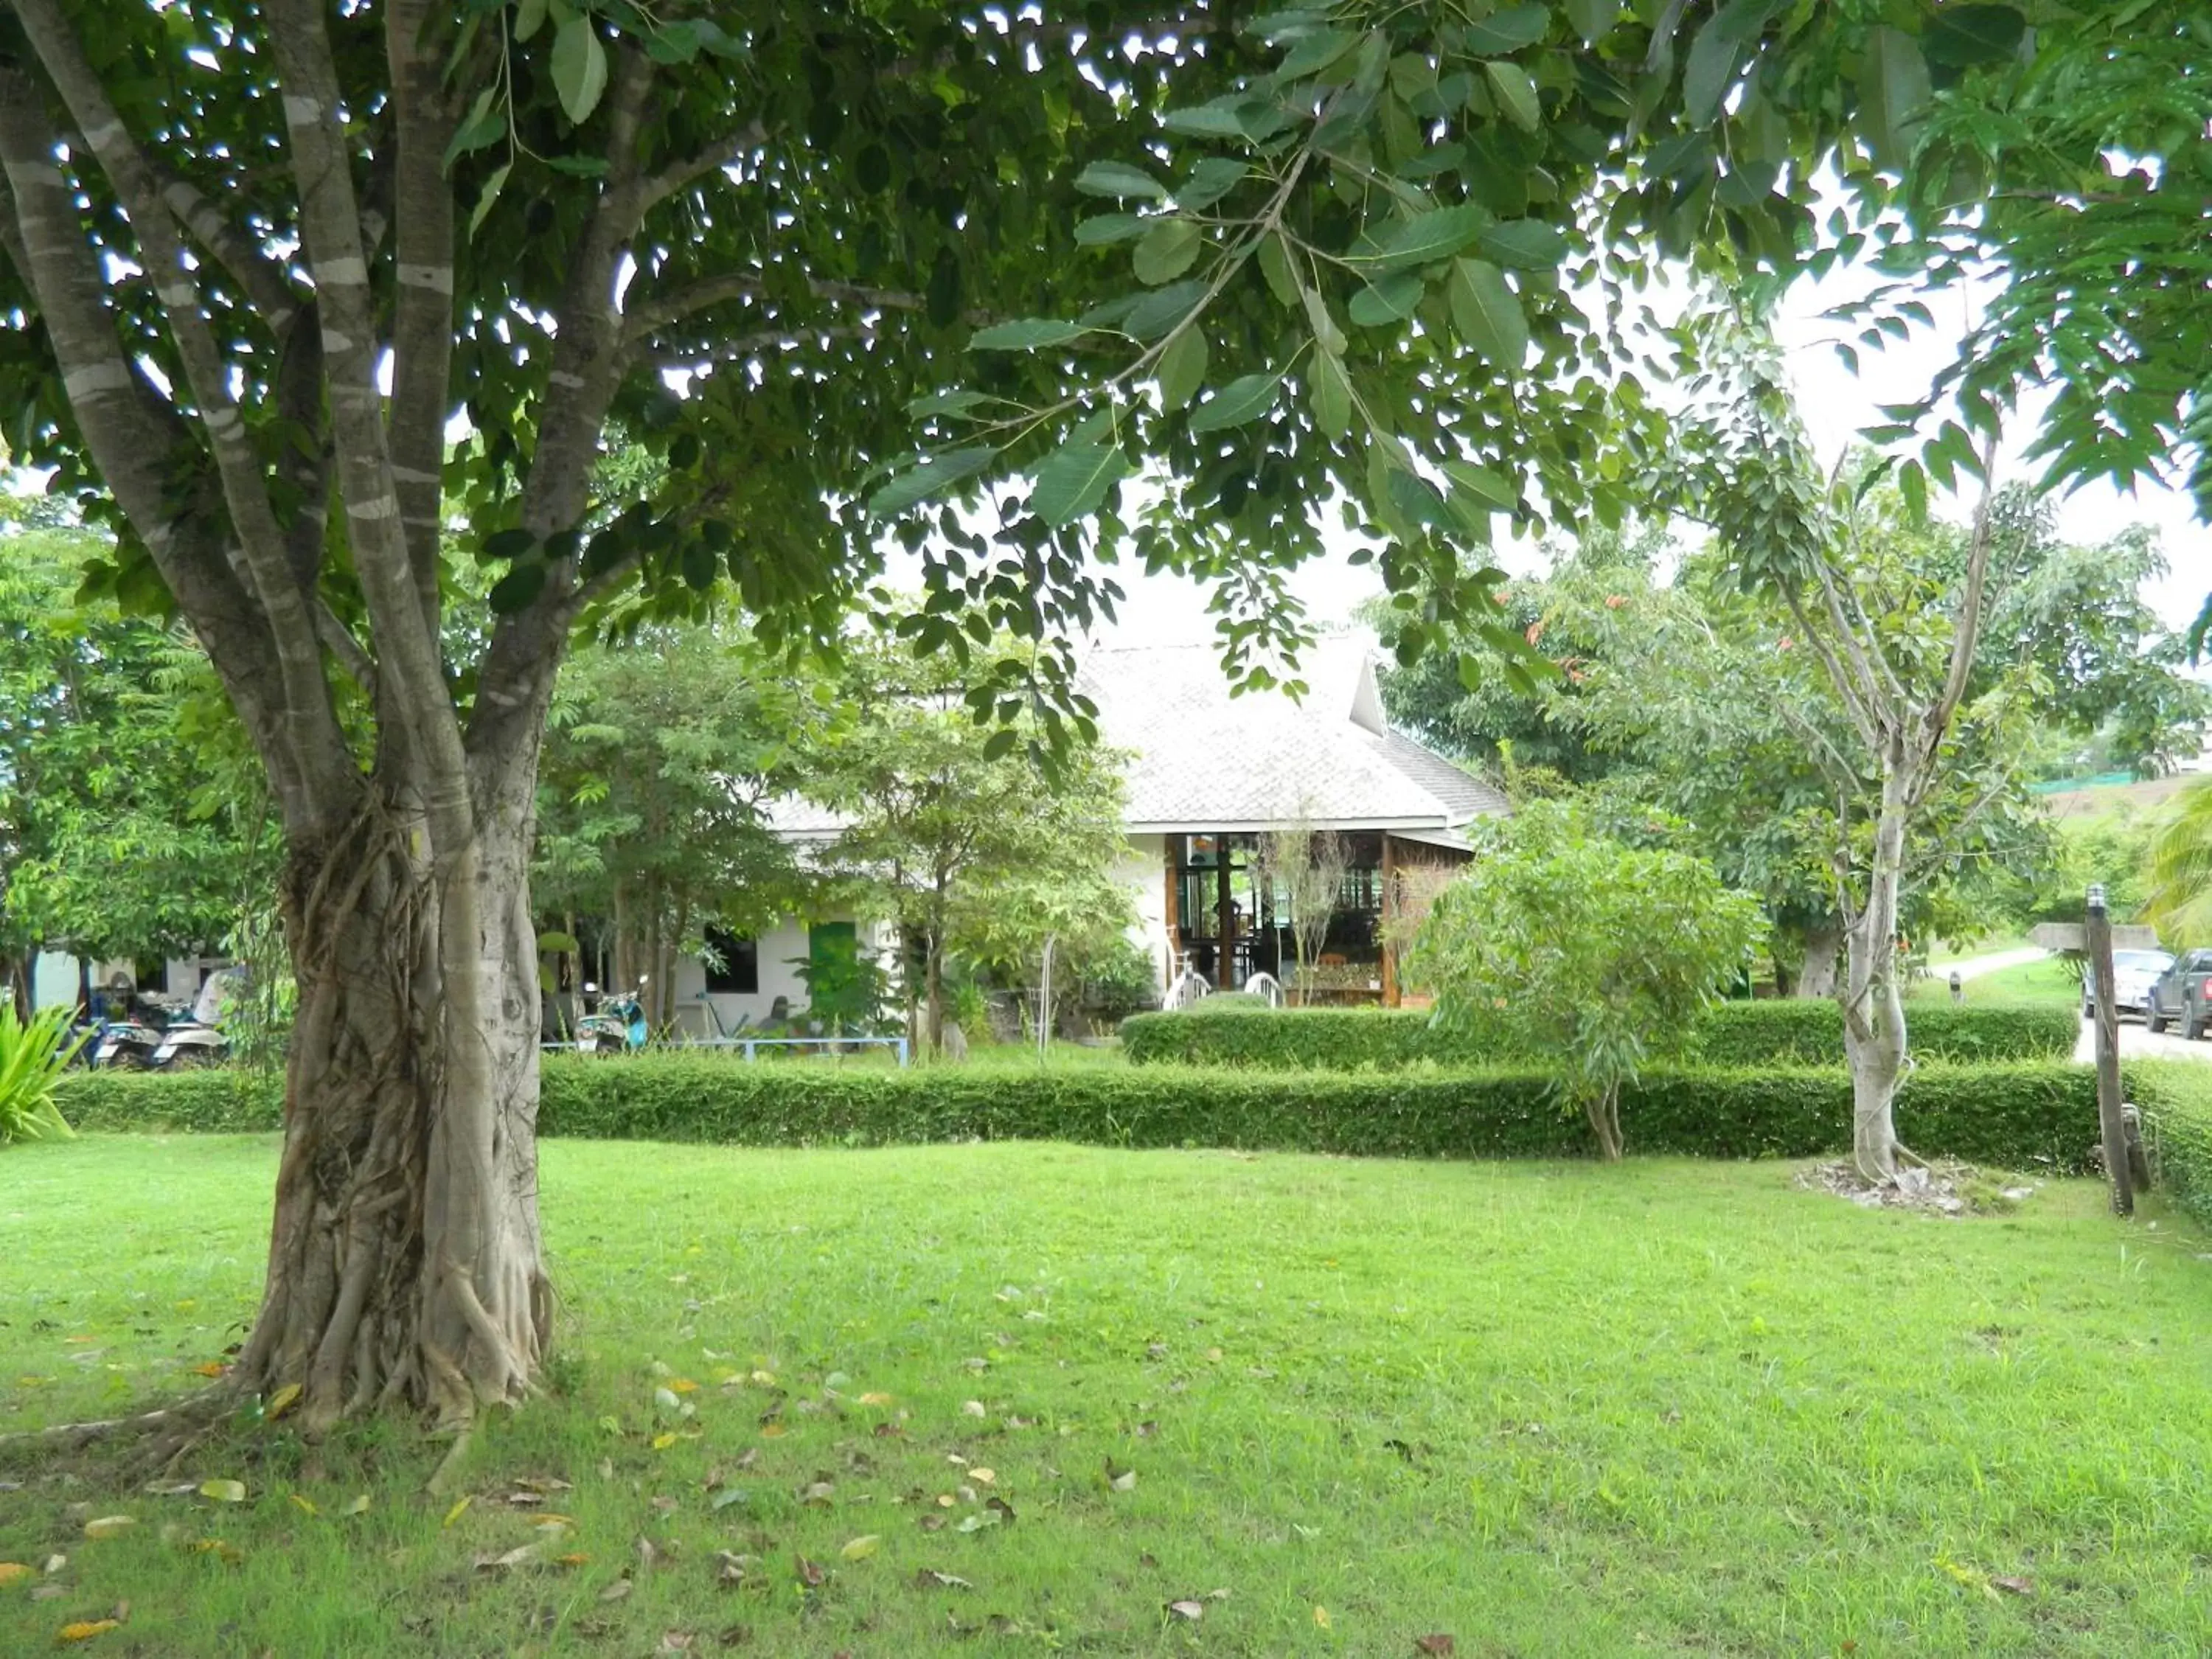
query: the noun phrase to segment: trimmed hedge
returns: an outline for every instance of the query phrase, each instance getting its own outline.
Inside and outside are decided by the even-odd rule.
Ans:
[[[1449,1068],[1510,1062],[1510,1054],[1486,1051],[1473,1039],[1434,1029],[1426,1013],[1407,1010],[1226,1008],[1203,1012],[1209,997],[1194,1010],[1133,1015],[1121,1027],[1124,1052],[1133,1063],[1247,1066],[1273,1070],[1395,1070],[1425,1063]],[[1907,1018],[1911,1052],[1922,1060],[1972,1063],[2069,1059],[2078,1039],[2080,1023],[2071,1006],[1936,1004],[1913,1007]],[[1792,999],[1717,1004],[1700,1023],[1695,1060],[1700,1064],[1724,1067],[1838,1065],[1842,1060],[1841,1010],[1831,1000]]]
[[[1210,1067],[1086,1068],[1047,1073],[952,1067],[909,1071],[746,1064],[734,1058],[653,1054],[547,1062],[538,1127],[546,1135],[764,1146],[890,1145],[969,1139],[1047,1139],[1132,1147],[1199,1146],[1376,1156],[1476,1158],[1583,1156],[1589,1151],[1585,1126],[1559,1111],[1540,1077],[1519,1072],[1271,1073]],[[1847,1146],[1851,1090],[1840,1068],[1775,1068],[1763,1071],[1652,1071],[1623,1096],[1622,1122],[1632,1152],[1732,1158],[1814,1155]],[[2006,1167],[2081,1168],[2098,1139],[2094,1070],[2049,1062],[1917,1069],[1899,1097],[1900,1132],[1917,1150]],[[280,1113],[276,1079],[246,1073],[82,1074],[67,1080],[61,1104],[80,1128],[252,1130],[275,1127]]]
[[[2202,1221],[2212,1225],[2212,1066],[2191,1059],[2141,1062],[2127,1068],[2128,1095],[2140,1108],[2160,1188]]]

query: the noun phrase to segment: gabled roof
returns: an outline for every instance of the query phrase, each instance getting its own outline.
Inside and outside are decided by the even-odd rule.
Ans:
[[[1273,690],[1232,697],[1214,645],[1102,646],[1084,664],[1079,684],[1099,706],[1102,741],[1133,755],[1127,769],[1128,831],[1168,833],[1252,830],[1305,820],[1318,829],[1385,829],[1454,843],[1458,831],[1475,817],[1504,813],[1509,805],[1498,789],[1388,726],[1366,636],[1325,638],[1302,653],[1300,676],[1310,688],[1301,702]]]

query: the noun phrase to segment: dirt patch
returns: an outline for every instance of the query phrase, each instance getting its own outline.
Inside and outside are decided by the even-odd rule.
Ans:
[[[1895,1182],[1869,1183],[1848,1160],[1835,1160],[1801,1170],[1794,1182],[1802,1190],[1820,1190],[1864,1207],[1901,1210],[1949,1218],[1964,1218],[1972,1215],[2008,1212],[2033,1194],[2037,1182],[2009,1182],[1961,1163],[1939,1162],[1925,1168],[1910,1167],[1900,1170]]]

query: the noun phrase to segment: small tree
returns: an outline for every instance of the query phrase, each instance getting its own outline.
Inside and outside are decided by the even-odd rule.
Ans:
[[[1646,1060],[1681,1051],[1698,1013],[1749,964],[1761,928],[1757,899],[1727,889],[1705,860],[1679,852],[1634,847],[1597,833],[1572,805],[1538,801],[1484,833],[1474,863],[1439,896],[1412,954],[1408,971],[1437,992],[1436,1018],[1444,1027],[1490,1040],[1547,1066],[1564,1106],[1585,1113],[1608,1162],[1622,1155],[1618,1092]]]
[[[1303,805],[1296,819],[1287,826],[1265,833],[1259,842],[1259,865],[1262,882],[1288,901],[1293,945],[1298,966],[1297,1000],[1303,1006],[1311,997],[1310,969],[1323,950],[1331,922],[1341,901],[1342,886],[1349,868],[1349,853],[1339,835],[1316,830]]]

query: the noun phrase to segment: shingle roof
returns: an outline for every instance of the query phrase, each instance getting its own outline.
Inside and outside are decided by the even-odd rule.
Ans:
[[[1301,702],[1275,690],[1231,696],[1214,646],[1106,646],[1094,650],[1083,665],[1080,688],[1098,703],[1103,741],[1134,755],[1127,769],[1129,830],[1233,830],[1306,819],[1319,827],[1456,830],[1475,817],[1504,813],[1508,803],[1494,787],[1388,726],[1376,685],[1369,641],[1353,636],[1323,640],[1304,653],[1300,675],[1310,689]]]

